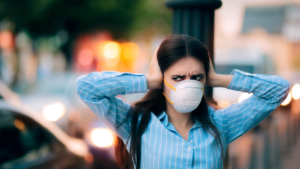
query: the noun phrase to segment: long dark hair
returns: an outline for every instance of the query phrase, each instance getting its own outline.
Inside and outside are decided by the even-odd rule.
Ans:
[[[166,110],[166,102],[165,98],[162,93],[163,89],[152,89],[154,90],[149,90],[143,98],[132,105],[128,114],[124,122],[118,125],[119,128],[126,120],[131,119],[131,131],[129,135],[130,139],[130,145],[129,152],[127,151],[126,146],[128,143],[129,137],[124,145],[122,140],[118,137],[117,138],[115,146],[115,153],[117,160],[119,164],[122,169],[129,169],[133,168],[133,164],[136,164],[136,169],[140,169],[141,155],[141,137],[148,125],[151,117],[151,112],[158,116],[164,111]],[[162,72],[163,72],[167,69],[174,63],[180,59],[187,56],[196,58],[203,63],[205,69],[206,77],[207,77],[209,70],[209,54],[207,49],[200,41],[195,38],[185,35],[173,35],[163,41],[160,46],[157,55],[158,63]],[[215,137],[219,144],[221,149],[221,160],[223,160],[223,150],[222,141],[218,130],[209,117],[208,106],[204,95],[200,104],[195,110],[191,112],[191,116],[195,118],[200,122],[204,129]],[[141,114],[141,118],[139,124],[138,121]]]

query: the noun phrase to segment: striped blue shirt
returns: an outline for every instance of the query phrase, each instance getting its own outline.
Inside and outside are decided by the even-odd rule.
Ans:
[[[221,152],[217,141],[213,136],[203,129],[198,121],[191,127],[187,141],[180,136],[173,125],[169,122],[167,114],[164,111],[158,118],[151,112],[151,119],[145,132],[142,136],[141,165],[142,169],[202,169],[219,169],[224,166],[220,160]],[[252,74],[235,69],[230,73],[233,77],[228,89],[245,92],[254,93],[249,98],[239,103],[233,104],[225,108],[216,110],[209,105],[209,112],[211,119],[218,129],[223,143],[224,153],[227,145],[254,127],[265,118],[277,107],[282,103],[287,96],[290,86],[289,82],[279,76],[256,74]],[[107,126],[111,129],[122,139],[124,143],[127,141],[131,125],[130,120],[117,129],[116,126],[122,122],[126,116],[130,108],[129,104],[124,102],[115,96],[136,93],[143,93],[147,92],[147,82],[144,74],[123,73],[110,71],[104,71],[100,72],[93,72],[87,75],[80,77],[76,80],[76,87],[77,93],[80,97]],[[127,151],[130,145],[128,143]]]

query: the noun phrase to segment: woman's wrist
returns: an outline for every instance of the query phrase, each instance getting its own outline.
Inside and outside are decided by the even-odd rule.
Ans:
[[[215,87],[223,87],[228,88],[232,80],[233,76],[234,75],[229,75],[215,74],[210,81],[211,81],[210,86]]]
[[[149,74],[145,74],[145,75],[147,82],[147,88],[150,89],[160,89],[162,86],[162,81],[163,79],[159,76],[150,76]]]

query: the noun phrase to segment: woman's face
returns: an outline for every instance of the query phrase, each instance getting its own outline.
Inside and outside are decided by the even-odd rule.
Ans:
[[[193,57],[185,57],[177,61],[164,72],[164,79],[172,86],[173,86],[177,83],[183,80],[196,80],[200,82],[205,86],[206,82],[206,78],[204,66],[202,62]],[[173,90],[164,83],[164,92],[170,99],[170,91]]]

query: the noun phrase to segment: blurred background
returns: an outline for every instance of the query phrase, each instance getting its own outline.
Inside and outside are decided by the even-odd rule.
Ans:
[[[174,33],[174,18],[171,13],[176,9],[166,7],[165,0],[104,0],[100,1],[86,0],[30,0],[18,1],[0,0],[0,164],[1,168],[117,168],[114,155],[114,144],[115,136],[78,97],[75,91],[75,79],[81,75],[96,71],[114,71],[138,73],[146,73],[154,51],[164,39]],[[234,68],[252,73],[282,76],[291,83],[291,91],[285,102],[260,124],[236,140],[228,146],[227,163],[223,168],[242,169],[296,169],[300,168],[300,106],[300,0],[222,0],[222,6],[215,10],[212,32],[215,71],[221,74],[229,74]],[[251,94],[234,91],[222,88],[214,88],[212,96],[218,105],[223,108],[246,99]],[[132,94],[118,97],[129,103],[142,98],[144,94]]]

